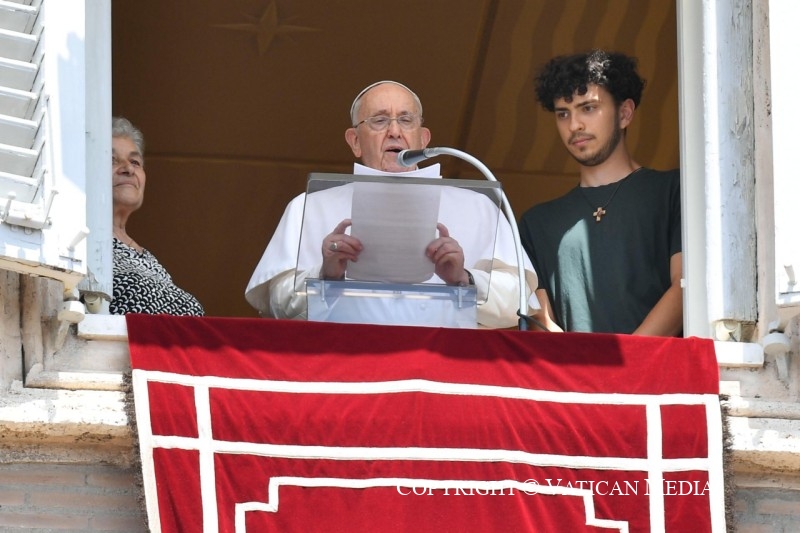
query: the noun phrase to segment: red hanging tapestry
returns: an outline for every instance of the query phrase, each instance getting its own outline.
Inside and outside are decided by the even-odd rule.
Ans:
[[[712,341],[703,339],[645,338],[632,336],[355,325],[257,319],[127,315],[136,414],[148,517],[153,532],[490,532],[494,531],[577,532],[725,532],[722,423],[718,395],[719,375]]]

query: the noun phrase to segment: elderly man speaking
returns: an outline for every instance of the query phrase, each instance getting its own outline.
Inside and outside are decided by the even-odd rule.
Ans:
[[[455,187],[444,187],[440,196],[438,235],[425,249],[425,255],[433,265],[434,274],[428,282],[456,285],[475,285],[477,292],[477,320],[479,327],[508,328],[516,325],[520,291],[515,246],[509,222],[483,194]],[[349,261],[357,261],[364,244],[346,231],[351,224],[352,193],[345,186],[327,190],[338,197],[326,199],[326,209],[303,214],[307,195],[303,193],[290,202],[247,287],[245,297],[261,316],[279,318],[306,318],[307,312],[304,288],[307,279],[342,280]],[[400,82],[386,80],[371,84],[357,95],[351,107],[351,128],[346,129],[345,138],[353,153],[363,164],[355,163],[353,173],[358,174],[440,178],[439,164],[409,171],[397,162],[400,150],[426,148],[431,138],[430,129],[423,127],[422,106],[416,94]],[[527,293],[537,285],[534,271],[526,256]],[[298,245],[314,248],[302,254],[298,263]],[[315,258],[311,264],[301,258],[310,256]]]

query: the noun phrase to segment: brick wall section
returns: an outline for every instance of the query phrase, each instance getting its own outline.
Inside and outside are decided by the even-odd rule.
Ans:
[[[147,531],[145,514],[139,502],[139,490],[135,485],[133,471],[106,465],[22,463],[9,464],[0,464],[0,531],[7,532],[21,531],[32,532],[83,531],[88,532],[129,533],[143,533]]]
[[[800,491],[783,489],[767,488],[737,488],[735,509],[737,533],[795,533],[800,531]]]

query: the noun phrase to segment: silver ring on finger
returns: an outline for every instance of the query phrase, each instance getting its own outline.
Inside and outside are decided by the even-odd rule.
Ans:
[[[334,241],[329,245],[329,249],[334,252],[338,250],[338,243]]]

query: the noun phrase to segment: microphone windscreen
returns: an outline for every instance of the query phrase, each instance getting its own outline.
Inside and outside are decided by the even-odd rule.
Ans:
[[[402,150],[398,155],[397,160],[398,164],[404,167],[414,167],[420,162],[428,158],[429,157],[425,154],[425,150]]]

